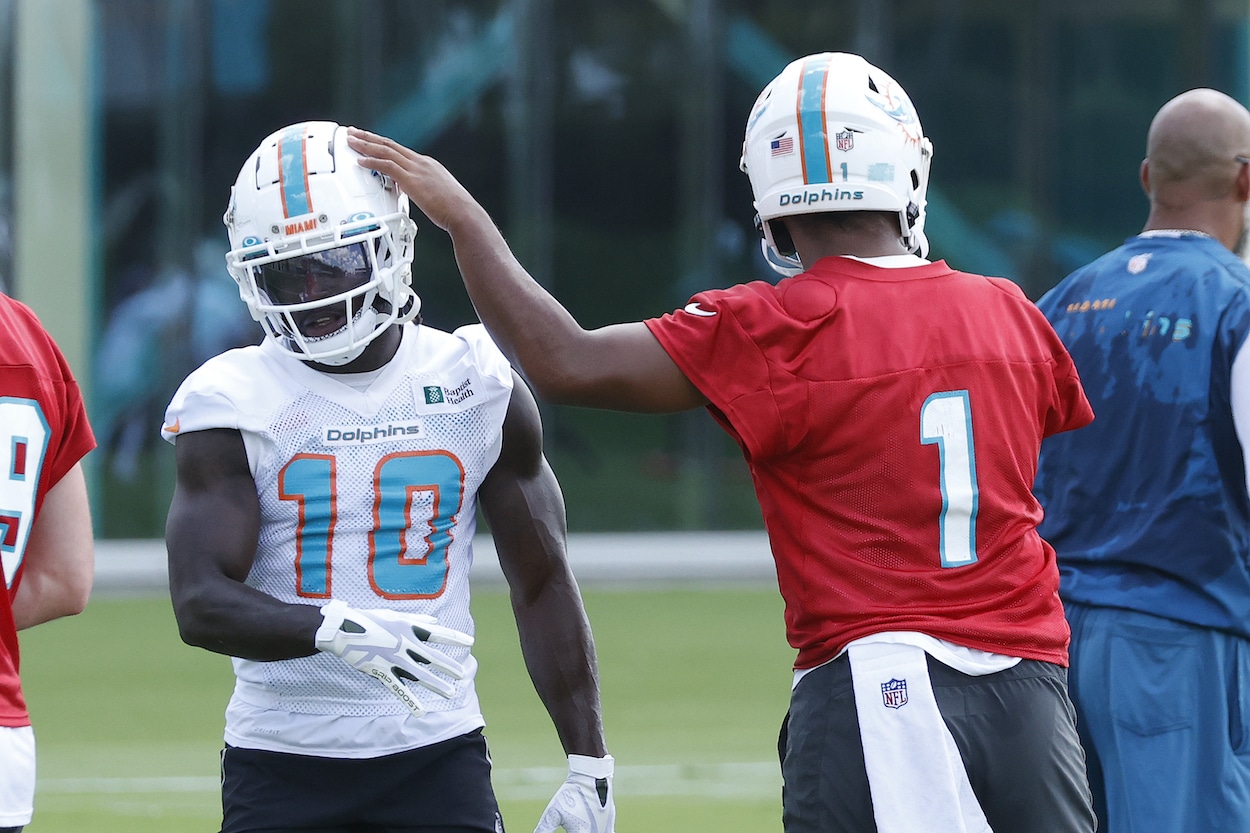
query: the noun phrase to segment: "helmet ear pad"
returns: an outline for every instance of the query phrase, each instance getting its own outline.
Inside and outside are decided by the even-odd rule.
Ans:
[[[781,257],[797,257],[797,249],[788,230],[785,225],[783,218],[777,218],[767,221],[762,220],[758,214],[753,218],[756,231],[767,244],[774,248]]]
[[[778,252],[784,257],[797,258],[797,249],[784,218],[774,218],[767,223],[774,244]]]
[[[802,273],[804,269],[788,230],[780,219],[764,220],[757,214],[754,221],[756,229],[760,236],[760,247],[766,262],[776,273],[787,277],[792,277]],[[776,235],[780,235],[780,241]]]

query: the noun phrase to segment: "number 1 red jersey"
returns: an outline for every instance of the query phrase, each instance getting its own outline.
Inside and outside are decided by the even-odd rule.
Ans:
[[[796,668],[810,668],[829,660],[850,641],[879,632],[916,631],[971,648],[1067,665],[1068,631],[1060,601],[1054,552],[1035,531],[1042,512],[1031,491],[1042,437],[1089,423],[1093,417],[1074,366],[1046,319],[1013,282],[952,271],[944,262],[889,269],[850,258],[825,258],[807,272],[774,285],[761,282],[699,293],[683,310],[645,322],[673,360],[710,401],[710,412],[741,446],[754,480],[786,605],[787,636],[798,652]]]

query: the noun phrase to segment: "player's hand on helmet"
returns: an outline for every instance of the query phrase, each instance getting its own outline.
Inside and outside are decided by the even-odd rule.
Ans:
[[[456,694],[456,685],[445,677],[459,680],[464,678],[464,667],[430,644],[471,647],[474,637],[460,631],[438,625],[435,617],[383,609],[357,610],[336,599],[320,608],[324,619],[316,634],[315,643],[319,650],[342,658],[347,664],[379,680],[419,718],[425,711],[404,681],[411,681],[448,699]]]
[[[610,755],[600,758],[569,754],[569,775],[547,806],[535,829],[535,833],[553,833],[558,827],[569,833],[614,833],[615,814],[613,783],[614,758]]]
[[[446,231],[456,216],[462,216],[465,211],[480,208],[476,200],[442,164],[433,158],[414,151],[389,138],[351,126],[348,132],[348,145],[360,155],[359,163],[364,167],[390,177],[417,207],[436,225]]]

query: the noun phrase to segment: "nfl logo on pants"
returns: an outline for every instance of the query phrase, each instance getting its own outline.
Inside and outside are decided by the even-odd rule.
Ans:
[[[908,703],[906,680],[891,679],[890,681],[881,684],[883,703],[886,707],[897,709]]]

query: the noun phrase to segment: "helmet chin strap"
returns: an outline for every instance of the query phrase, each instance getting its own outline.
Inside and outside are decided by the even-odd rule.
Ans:
[[[354,346],[347,354],[340,356],[322,358],[311,360],[316,363],[334,367],[339,367],[348,364],[361,356],[368,345],[367,343]]]

